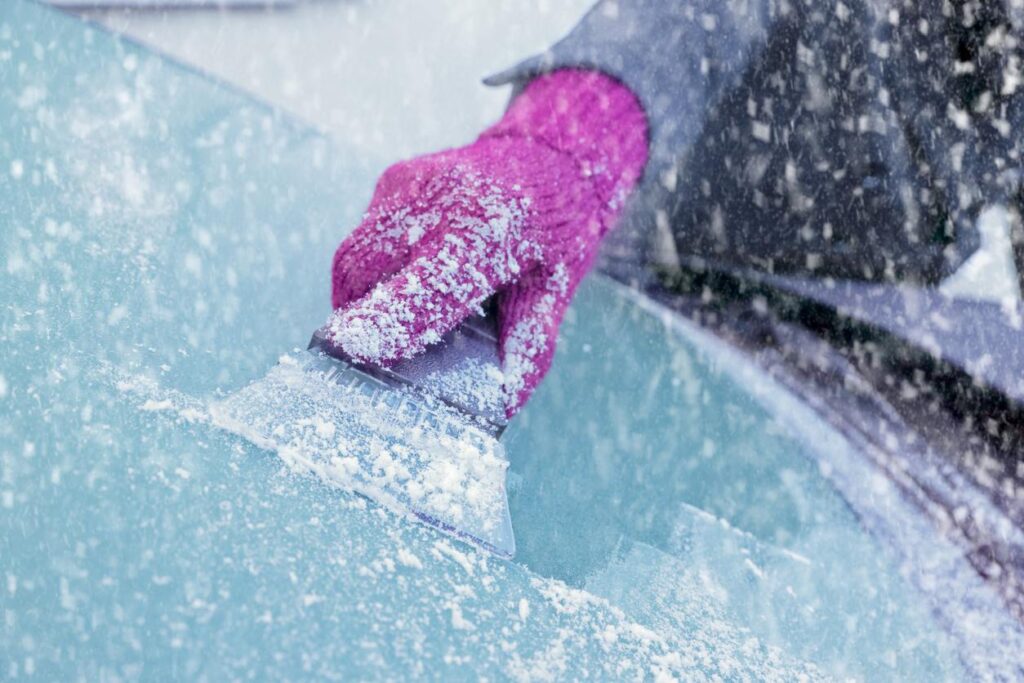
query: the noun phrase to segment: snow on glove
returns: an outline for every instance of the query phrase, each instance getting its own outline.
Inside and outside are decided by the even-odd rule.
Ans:
[[[594,261],[600,240],[615,221],[629,192],[639,179],[647,158],[647,127],[643,110],[634,95],[620,83],[596,71],[562,70],[534,79],[514,101],[503,118],[470,145],[395,164],[383,173],[362,223],[339,247],[333,260],[333,313],[328,332],[347,353],[361,361],[384,365],[418,354],[480,308],[483,302],[498,292],[500,353],[503,367],[506,411],[510,417],[523,405],[550,366],[560,323],[577,285]]]

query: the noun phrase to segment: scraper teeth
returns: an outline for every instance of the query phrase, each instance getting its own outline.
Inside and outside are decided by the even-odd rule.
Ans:
[[[350,390],[360,383],[356,372],[352,370],[351,366],[341,361],[318,362],[314,367],[318,369],[322,370],[324,379],[335,384],[343,389]]]
[[[438,416],[428,410],[423,410],[423,417],[418,426],[437,432],[442,432],[442,424]]]
[[[355,389],[359,384],[359,379],[356,373],[350,370],[346,370],[345,372],[339,373],[337,383],[345,389],[350,391]]]
[[[419,419],[413,426],[421,431],[440,435],[447,433],[446,427],[448,422],[443,415],[438,414],[427,407],[422,405],[418,407]]]
[[[390,409],[388,410],[396,411],[402,402],[402,397],[397,391],[382,391],[376,400],[375,405],[380,408]]]
[[[415,426],[420,416],[420,406],[414,401],[406,399],[402,401],[397,411],[397,414],[402,423],[409,426]]]
[[[357,388],[358,392],[372,403],[380,391],[381,390],[368,382],[361,382]]]
[[[447,421],[445,425],[445,433],[456,440],[461,440],[466,430],[462,427],[453,421]]]

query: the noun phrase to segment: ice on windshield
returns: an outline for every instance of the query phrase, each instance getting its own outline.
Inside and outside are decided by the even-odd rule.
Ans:
[[[509,457],[509,503],[519,545],[515,560],[505,562],[342,489],[286,448],[266,449],[219,427],[210,408],[251,384],[295,369],[279,357],[296,352],[330,314],[327,281],[333,247],[361,215],[384,157],[409,151],[400,145],[368,159],[364,145],[328,139],[282,113],[70,17],[18,0],[0,8],[0,222],[0,677],[19,678],[375,678],[396,673],[425,678],[771,680],[842,678],[944,679],[1011,672],[1022,636],[990,587],[902,506],[885,478],[855,479],[858,447],[818,421],[813,411],[719,341],[597,276],[585,282],[566,319],[552,373],[502,439]],[[338,437],[334,417],[303,423],[306,448]],[[851,500],[878,502],[880,519],[867,519]],[[367,128],[363,143],[386,144]]]

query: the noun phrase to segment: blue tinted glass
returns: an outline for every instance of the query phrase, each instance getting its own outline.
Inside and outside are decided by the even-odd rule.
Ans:
[[[571,311],[553,374],[505,438],[512,465],[510,501],[521,551],[515,563],[498,561],[289,470],[282,460],[206,424],[205,401],[261,376],[280,354],[304,343],[328,313],[327,275],[333,248],[363,210],[377,168],[235,91],[37,4],[9,0],[0,9],[0,667],[0,677],[180,679],[366,677],[407,673],[440,678],[701,676],[792,679],[801,673],[930,678],[958,675],[956,659],[919,599],[820,474],[806,444],[732,376],[699,337],[681,337],[615,287],[597,278],[586,283]]]

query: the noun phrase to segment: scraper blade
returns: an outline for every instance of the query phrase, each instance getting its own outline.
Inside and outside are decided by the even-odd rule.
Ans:
[[[385,369],[355,363],[320,330],[315,333],[307,351],[288,354],[264,377],[210,407],[215,424],[275,452],[291,464],[313,472],[324,480],[357,493],[508,559],[516,552],[505,486],[508,461],[499,438],[506,425],[501,389],[501,374],[492,324],[480,317],[464,324],[418,357]]]

